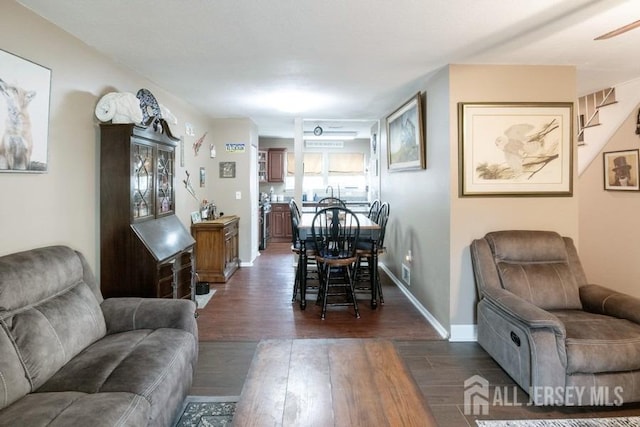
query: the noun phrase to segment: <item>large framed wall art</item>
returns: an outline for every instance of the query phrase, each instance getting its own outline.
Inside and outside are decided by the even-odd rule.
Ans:
[[[573,103],[458,103],[459,163],[459,196],[572,196],[573,146]]]
[[[418,93],[403,105],[386,118],[388,165],[389,171],[394,171],[426,168],[426,164],[424,128],[424,122],[421,98],[421,94]]]
[[[48,134],[51,78],[51,70],[5,51],[0,49],[0,172],[46,172],[48,168]]]

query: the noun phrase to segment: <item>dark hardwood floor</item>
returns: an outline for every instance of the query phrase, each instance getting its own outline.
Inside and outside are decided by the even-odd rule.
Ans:
[[[445,427],[475,427],[475,419],[579,418],[640,415],[640,404],[630,404],[619,407],[533,407],[527,405],[527,396],[477,343],[453,343],[443,340],[411,304],[391,280],[382,273],[382,279],[385,304],[372,311],[369,303],[369,293],[359,293],[360,319],[355,318],[350,307],[330,307],[325,320],[320,320],[320,309],[310,300],[305,311],[291,301],[294,272],[289,244],[271,244],[255,262],[254,266],[239,269],[226,284],[211,284],[216,293],[204,309],[199,310],[200,356],[191,394],[239,397],[260,343],[269,340],[294,340],[297,346],[312,348],[325,339],[382,339],[390,341],[425,398],[432,413],[439,425]],[[478,416],[464,413],[464,381],[474,375],[480,375],[490,382],[490,397],[494,398],[487,414]],[[275,425],[258,423],[250,425]]]
[[[382,281],[385,304],[374,310],[370,308],[370,291],[357,292],[361,318],[355,319],[352,307],[329,307],[325,321],[320,318],[321,308],[314,303],[315,293],[307,294],[307,309],[301,310],[298,303],[292,303],[293,284],[295,273],[290,243],[274,243],[255,260],[254,267],[239,268],[226,284],[210,284],[217,291],[207,306],[198,313],[200,341],[225,340],[245,340],[307,338],[379,338],[402,339],[441,339],[440,335],[410,303],[402,293],[383,273]]]

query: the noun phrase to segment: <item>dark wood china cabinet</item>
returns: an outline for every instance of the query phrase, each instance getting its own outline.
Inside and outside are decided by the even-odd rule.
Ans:
[[[195,242],[188,231],[175,215],[175,151],[178,139],[172,136],[168,126],[164,120],[152,120],[148,126],[133,124],[101,124],[100,161],[101,262],[100,266],[101,288],[105,297],[123,297],[128,296],[170,298],[191,298],[194,284],[195,265],[193,250]]]

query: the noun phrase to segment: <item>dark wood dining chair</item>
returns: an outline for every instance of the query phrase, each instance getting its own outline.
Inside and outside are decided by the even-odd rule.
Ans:
[[[315,248],[311,241],[306,242],[305,250],[306,254],[306,260],[307,268],[303,269],[302,247],[299,235],[298,227],[301,219],[301,211],[293,198],[289,204],[291,214],[292,236],[292,240],[291,251],[297,256],[296,271],[293,288],[292,302],[296,301],[298,291],[301,285],[301,280],[303,271],[307,271],[306,276],[307,289],[312,289],[317,286],[312,285],[314,280],[317,280],[317,271],[315,257]]]
[[[346,205],[343,200],[340,199],[335,197],[324,197],[317,202],[316,207],[316,212],[317,212],[321,209],[334,206],[338,206],[341,207],[346,208]]]
[[[381,202],[378,198],[372,202],[371,203],[368,214],[368,218],[375,222],[377,219],[378,213],[380,208]]]
[[[315,215],[311,229],[315,247],[315,256],[318,267],[320,283],[317,302],[322,304],[321,318],[325,319],[328,304],[329,305],[353,306],[356,318],[360,317],[354,288],[353,271],[357,257],[356,251],[360,232],[360,223],[355,213],[345,207],[333,206],[319,210]]]
[[[355,277],[354,281],[358,284],[358,289],[364,289],[371,290],[371,286],[377,286],[377,292],[381,304],[384,304],[384,298],[380,278],[380,273],[376,274],[376,283],[372,283],[373,273],[373,268],[377,268],[373,262],[373,241],[361,239],[358,244],[357,253],[357,260],[355,268]],[[385,252],[384,242],[386,227],[389,218],[390,210],[390,206],[388,202],[383,202],[380,206],[375,222],[380,226],[380,230],[379,237],[376,243],[376,248],[378,256]],[[366,284],[366,286],[360,286],[360,284]]]

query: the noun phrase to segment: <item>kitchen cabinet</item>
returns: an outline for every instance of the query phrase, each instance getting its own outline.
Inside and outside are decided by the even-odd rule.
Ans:
[[[288,203],[271,203],[270,224],[270,242],[292,242],[292,229],[290,209]]]
[[[272,148],[268,150],[268,159],[267,163],[268,171],[268,182],[284,182],[286,174],[286,148]]]
[[[222,283],[227,281],[239,266],[239,217],[234,215],[222,217],[214,220],[192,224],[191,233],[195,240],[196,271],[199,281],[207,282]]]
[[[175,164],[175,149],[178,139],[173,137],[165,120],[155,120],[147,126],[132,124],[100,124],[100,285],[104,297],[135,297],[190,298],[194,284],[194,271],[193,248],[195,242],[185,227],[175,216],[174,182]]]
[[[259,182],[268,182],[268,174],[267,176],[268,171],[267,167],[268,163],[268,151],[259,150],[258,153],[258,174]]]

